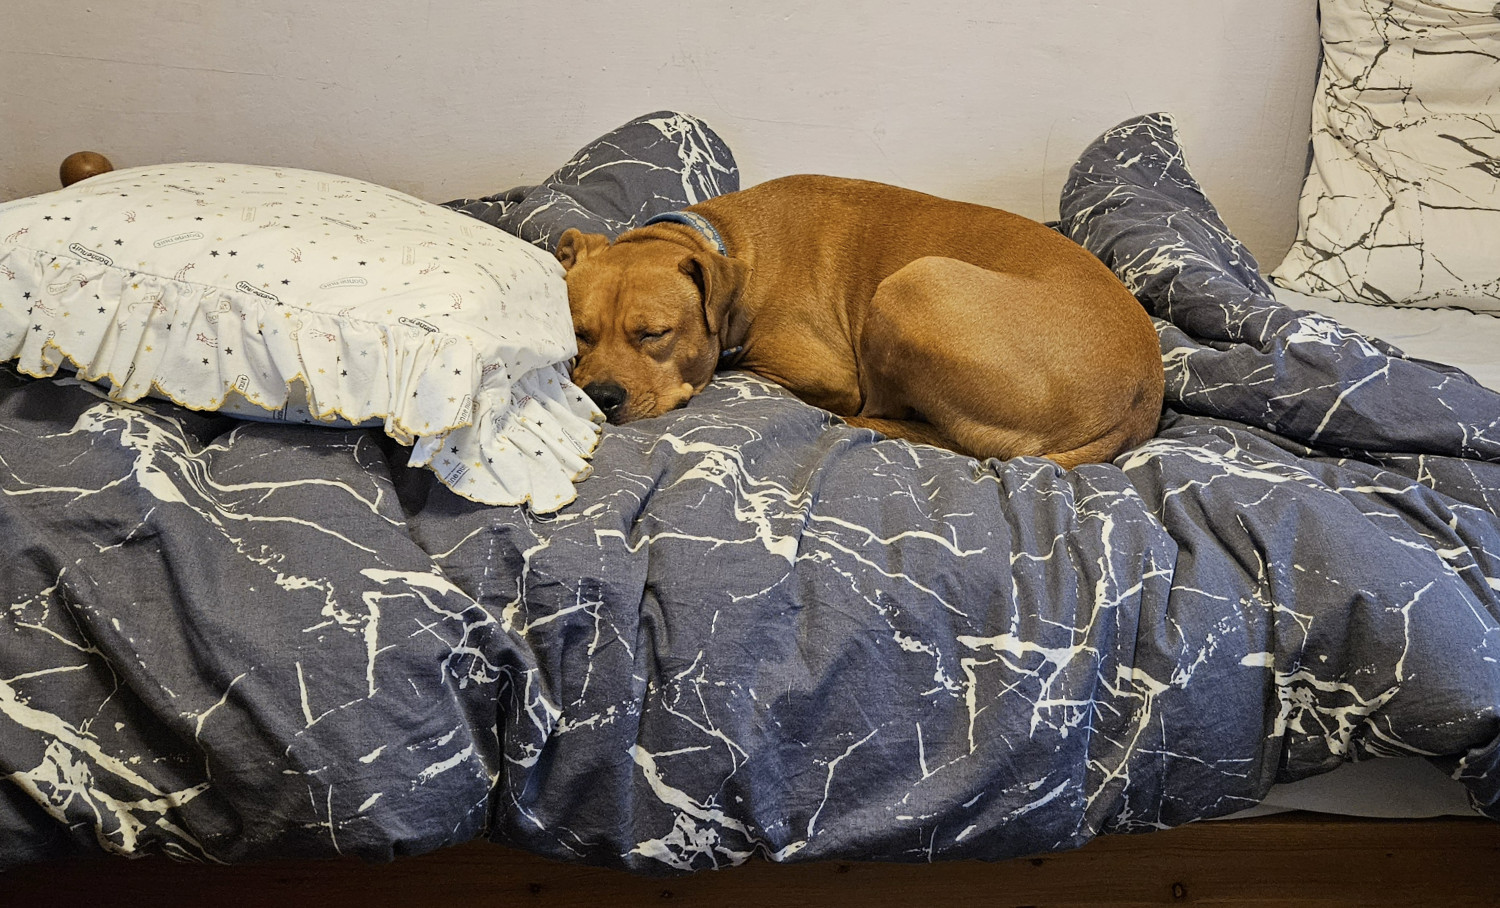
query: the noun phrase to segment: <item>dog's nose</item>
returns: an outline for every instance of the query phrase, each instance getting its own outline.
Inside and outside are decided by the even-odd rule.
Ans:
[[[591,398],[609,420],[613,422],[626,400],[627,392],[619,383],[611,381],[598,381],[590,383],[583,388],[584,392]]]

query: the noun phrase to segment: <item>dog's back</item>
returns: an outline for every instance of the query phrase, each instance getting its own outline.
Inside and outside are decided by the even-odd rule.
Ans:
[[[909,189],[871,181],[815,175],[796,175],[776,179],[693,206],[689,210],[702,213],[712,221],[725,218],[762,229],[750,247],[759,252],[789,244],[819,252],[816,269],[828,268],[858,279],[849,289],[855,295],[871,295],[875,285],[917,259],[933,255],[952,258],[990,270],[1043,280],[1096,280],[1119,287],[1118,279],[1097,259],[1059,233],[1035,221],[1001,209],[943,198]]]

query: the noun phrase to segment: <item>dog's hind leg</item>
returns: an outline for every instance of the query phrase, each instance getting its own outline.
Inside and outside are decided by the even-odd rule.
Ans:
[[[858,357],[862,407],[855,422],[901,437],[911,437],[896,427],[914,424],[931,428],[915,439],[979,457],[1047,456],[1052,451],[1106,458],[1108,444],[1095,444],[1114,429],[1121,413],[1096,402],[1096,377],[1069,369],[1078,342],[1078,320],[1055,319],[1046,309],[1050,288],[1036,280],[987,270],[953,259],[930,257],[909,264],[881,282],[858,326]]]

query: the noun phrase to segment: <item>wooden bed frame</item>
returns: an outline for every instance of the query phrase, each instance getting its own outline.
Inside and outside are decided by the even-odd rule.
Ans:
[[[1144,906],[1149,905],[1298,906],[1500,906],[1500,824],[1483,819],[1373,820],[1290,813],[1252,819],[1205,822],[1140,836],[1106,836],[1074,851],[989,864],[977,862],[913,865],[838,862],[780,865],[759,861],[728,870],[673,877],[638,877],[618,871],[559,863],[482,840],[378,866],[347,860],[224,866],[184,864],[157,857],[134,861],[105,856],[35,865],[0,874],[0,907],[53,905],[221,908],[244,905],[323,908],[487,904],[595,908],[636,905],[887,906],[946,903],[967,906]],[[59,172],[63,186],[113,168],[101,154],[81,151],[65,160]]]
[[[104,857],[35,865],[0,875],[0,906],[151,906],[155,908],[252,906],[354,908],[484,905],[597,908],[643,905],[758,906],[883,906],[943,904],[967,906],[1124,906],[1191,905],[1329,908],[1333,906],[1430,906],[1440,908],[1500,905],[1500,824],[1481,819],[1365,820],[1294,813],[1242,820],[1210,821],[1146,835],[1102,837],[1075,851],[988,864],[978,862],[914,865],[832,862],[784,866],[758,861],[729,870],[674,877],[642,877],[605,869],[562,864],[482,840],[378,866],[345,860],[222,866],[179,864],[159,857],[137,861]]]

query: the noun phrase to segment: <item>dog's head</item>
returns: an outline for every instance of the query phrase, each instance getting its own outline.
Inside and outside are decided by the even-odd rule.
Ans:
[[[717,367],[726,319],[750,269],[742,262],[711,251],[687,247],[670,233],[649,227],[629,233],[612,244],[604,236],[567,229],[561,238],[555,253],[565,269],[570,306],[579,352],[573,366],[573,379],[595,402],[610,421],[619,424],[659,415],[681,406],[707,385]]]

